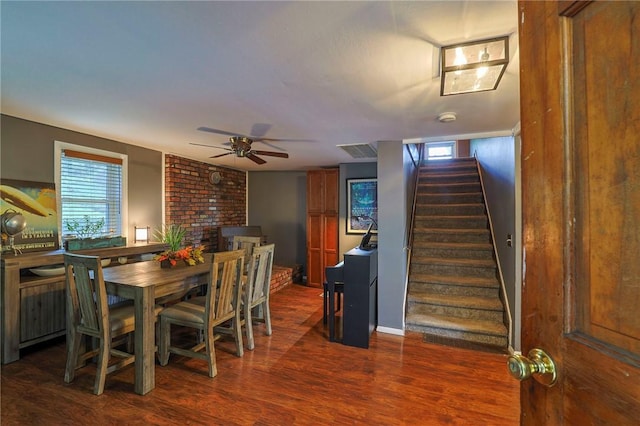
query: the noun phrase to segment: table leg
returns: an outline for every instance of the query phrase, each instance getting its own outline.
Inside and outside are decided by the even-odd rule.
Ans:
[[[139,394],[143,395],[155,388],[155,360],[154,356],[155,348],[155,317],[154,313],[155,293],[153,285],[152,286],[136,287],[135,302],[135,392]]]

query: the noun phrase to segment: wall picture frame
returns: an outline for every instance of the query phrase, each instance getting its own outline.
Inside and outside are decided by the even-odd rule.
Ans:
[[[346,230],[347,234],[365,234],[372,221],[374,222],[373,233],[377,233],[377,178],[352,178],[347,180],[347,207]]]
[[[59,250],[56,192],[54,183],[3,179],[0,182],[0,212],[4,213],[10,211],[22,214],[26,222],[26,228],[19,234],[14,236],[12,245],[7,235],[3,234],[1,249],[3,254],[15,250],[15,252],[50,251]]]

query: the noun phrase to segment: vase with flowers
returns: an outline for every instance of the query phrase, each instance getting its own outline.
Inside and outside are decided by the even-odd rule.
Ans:
[[[170,268],[182,265],[188,265],[193,266],[199,263],[204,263],[203,250],[202,246],[190,246],[183,247],[183,241],[186,231],[181,225],[170,224],[172,225],[163,225],[161,229],[155,231],[155,237],[160,241],[166,243],[170,248],[154,256],[154,260],[159,261],[162,268]]]

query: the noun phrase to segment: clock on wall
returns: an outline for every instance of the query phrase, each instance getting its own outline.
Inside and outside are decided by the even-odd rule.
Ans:
[[[220,173],[221,172],[214,171],[210,171],[208,177],[209,183],[215,185],[219,184],[221,181],[222,177]]]

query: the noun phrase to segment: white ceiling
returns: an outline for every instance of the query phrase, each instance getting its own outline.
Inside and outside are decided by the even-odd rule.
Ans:
[[[510,133],[519,120],[519,78],[516,1],[454,1],[242,2],[1,2],[1,113],[242,170],[297,170],[357,161],[335,145],[421,138],[437,140]],[[440,97],[438,46],[504,35],[510,35],[510,62],[497,91]],[[208,158],[225,151],[190,144],[223,145],[229,137],[196,130],[201,126],[247,135],[297,140],[254,144],[254,149],[289,153],[289,160],[266,156],[264,165],[230,155],[217,159]],[[456,122],[439,123],[437,115],[449,111],[457,113]]]

